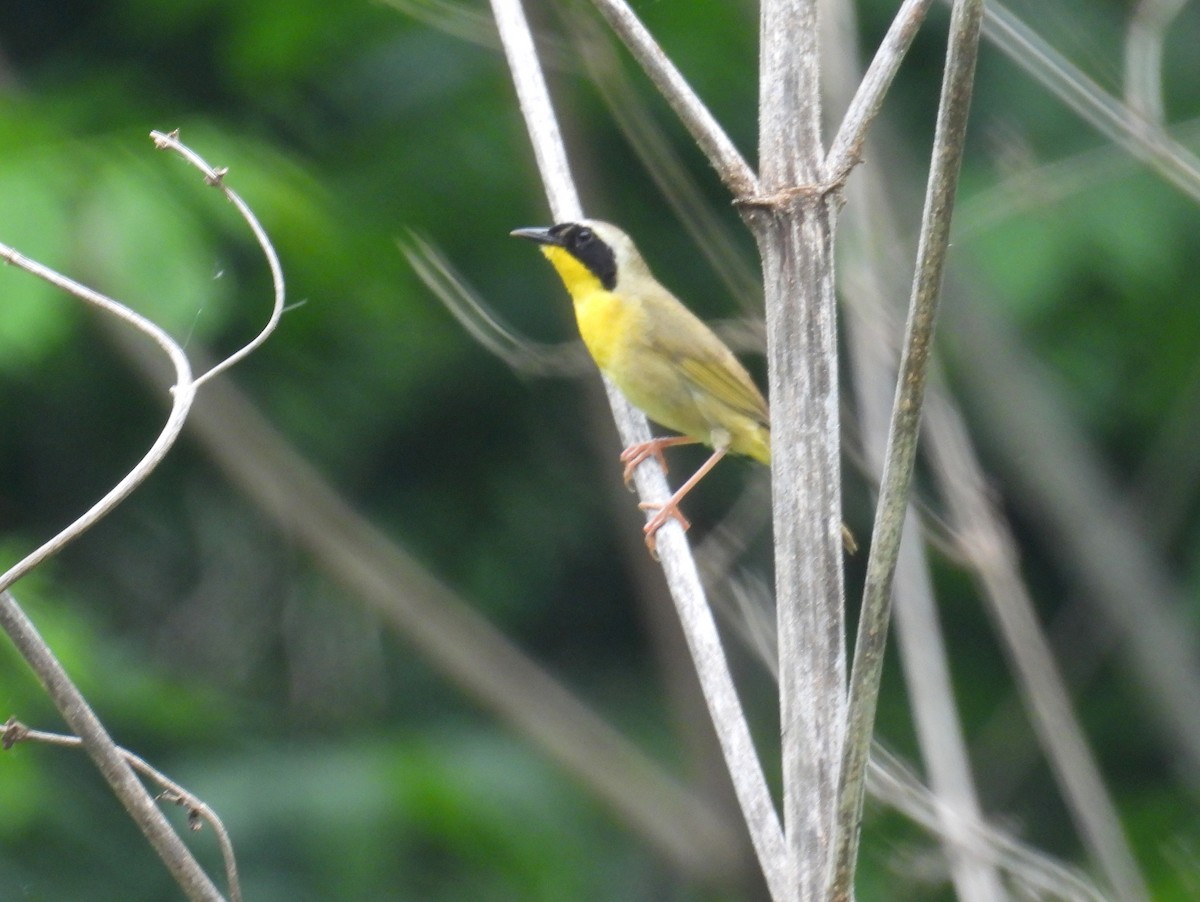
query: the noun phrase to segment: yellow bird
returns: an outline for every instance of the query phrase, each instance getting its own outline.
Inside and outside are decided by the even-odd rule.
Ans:
[[[581,337],[600,370],[651,420],[681,435],[655,438],[629,447],[621,453],[626,483],[640,463],[653,456],[666,468],[662,450],[673,445],[703,443],[715,453],[662,505],[642,503],[643,509],[657,511],[644,526],[647,545],[654,552],[656,532],[673,517],[686,529],[690,526],[678,508],[680,500],[730,451],[770,465],[770,429],[767,403],[741,363],[713,331],[656,280],[631,239],[614,225],[594,220],[558,224],[548,228],[521,228],[510,234],[535,241],[557,271],[571,296]]]

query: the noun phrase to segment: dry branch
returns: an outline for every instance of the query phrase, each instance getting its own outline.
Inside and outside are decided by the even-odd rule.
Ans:
[[[152,134],[157,146],[174,150],[204,174],[206,181],[233,202],[257,238],[271,267],[276,301],[266,328],[248,345],[196,380],[192,378],[191,367],[181,347],[155,324],[124,305],[28,259],[14,249],[0,244],[0,257],[66,291],[105,314],[130,325],[151,338],[169,357],[175,372],[171,410],[164,428],[143,458],[110,491],[70,525],[0,576],[0,625],[27,662],[116,795],[185,893],[193,900],[219,900],[223,898],[161,812],[132,769],[126,754],[119,748],[9,590],[16,581],[92,527],[131,494],[161,462],[180,434],[200,382],[232,365],[264,341],[278,321],[283,306],[283,276],[270,241],[247,206],[222,182],[226,170],[213,168],[178,140],[178,132]]]
[[[203,823],[207,823],[215,834],[224,861],[231,902],[241,902],[242,897],[233,844],[228,832],[217,813],[207,803],[167,776],[140,756],[126,749],[118,747],[119,754],[135,770],[159,785],[162,790],[157,798],[176,804],[187,809],[189,827],[198,831]],[[7,750],[22,742],[32,742],[71,748],[83,748],[83,740],[79,737],[31,729],[11,717],[0,729],[0,747]]]
[[[256,337],[240,349],[226,357],[194,381],[194,389],[235,365],[264,343],[277,326],[283,312],[285,297],[285,282],[281,263],[270,239],[248,204],[225,184],[224,178],[228,171],[226,167],[214,168],[179,140],[179,130],[168,133],[153,131],[151,137],[159,149],[172,150],[204,174],[206,183],[218,189],[237,210],[250,229],[261,249],[270,271],[273,289],[273,303],[268,320]]]
[[[739,207],[755,236],[762,259],[772,431],[772,478],[784,818],[788,858],[789,900],[825,899],[831,858],[837,778],[844,729],[846,668],[841,517],[840,432],[833,235],[838,196],[821,183],[825,156],[820,133],[821,98],[816,0],[763,0],[760,11],[759,142],[761,195]]]
[[[675,112],[735,198],[755,196],[758,192],[758,179],[722,128],[632,10],[623,0],[593,0],[595,5],[622,39]]]
[[[659,553],[739,801],[767,883],[776,899],[788,899],[782,833],[755,747],[727,663],[716,624],[707,603],[696,566],[679,523],[671,522],[658,533]],[[582,212],[570,173],[556,120],[520,0],[492,0],[494,12],[555,221],[578,219]],[[627,446],[650,438],[647,420],[606,380],[606,387],[621,437]],[[643,466],[635,474],[635,483],[643,500],[659,503],[667,497],[666,481],[659,466]]]
[[[923,504],[910,504],[898,561],[895,586],[896,643],[925,778],[937,803],[931,812],[954,891],[962,902],[999,902],[1007,898],[995,854],[974,837],[984,819],[952,682],[953,664],[940,621],[935,585],[919,517]],[[846,185],[847,206],[837,228],[842,248],[839,275],[849,362],[864,453],[861,467],[876,484],[882,467],[895,384],[901,329],[894,303],[908,287],[893,237],[901,232],[889,202],[894,186],[908,181],[908,173],[894,165],[883,167],[866,165]],[[864,99],[866,85],[896,67],[886,61],[891,47],[908,46],[904,32],[923,16],[925,7],[906,2],[893,23],[864,79],[854,51],[859,31],[853,0],[830,0],[825,7],[829,42],[841,52],[823,57],[829,96],[849,109],[827,160],[827,171],[838,172],[839,147],[861,142],[841,137],[862,130],[851,128],[855,108],[870,108]],[[884,153],[889,141],[877,138],[867,156]],[[868,776],[867,794],[872,796],[879,782]],[[956,235],[961,225],[961,211],[956,216]],[[879,767],[873,751],[871,767]],[[862,152],[855,148],[851,160]]]
[[[79,736],[83,746],[115,794],[188,897],[199,902],[219,902],[222,897],[135,774],[133,770],[36,628],[21,609],[11,592],[6,589],[0,592],[0,626],[33,670],[54,704],[72,730]]]
[[[893,81],[904,58],[933,0],[905,0],[876,53],[855,94],[831,145],[825,164],[825,182],[841,184],[859,161],[868,130],[881,110],[884,98]]]
[[[949,245],[950,225],[964,145],[984,6],[982,0],[956,1],[950,25],[950,39],[944,75],[910,308],[870,550],[850,690],[849,724],[839,788],[836,863],[833,893],[835,899],[852,899],[867,767],[890,614],[892,586],[907,508],[943,270]]]

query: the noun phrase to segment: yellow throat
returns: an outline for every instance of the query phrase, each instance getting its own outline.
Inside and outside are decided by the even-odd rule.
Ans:
[[[620,338],[627,326],[630,307],[616,295],[604,288],[598,277],[564,248],[543,244],[540,249],[555,268],[572,299],[580,334],[591,355],[601,370],[607,373]]]
[[[567,251],[560,247],[543,244],[539,248],[546,258],[552,263],[573,299],[578,302],[593,293],[604,290],[600,280],[583,264]]]

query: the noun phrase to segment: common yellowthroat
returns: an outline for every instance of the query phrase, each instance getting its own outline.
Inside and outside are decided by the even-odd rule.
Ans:
[[[686,529],[690,526],[677,506],[684,496],[730,451],[770,464],[770,429],[767,403],[741,363],[713,331],[655,279],[631,239],[615,226],[594,219],[542,228],[519,228],[510,234],[535,241],[557,271],[571,296],[581,337],[600,370],[650,419],[681,435],[655,438],[626,448],[621,455],[627,484],[638,464],[654,456],[666,470],[663,448],[697,442],[713,448],[713,454],[664,504],[642,503],[641,508],[656,511],[643,528],[648,546],[654,553],[656,532],[673,517]]]

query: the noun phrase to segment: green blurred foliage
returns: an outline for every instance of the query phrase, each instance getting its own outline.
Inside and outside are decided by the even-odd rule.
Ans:
[[[284,260],[290,306],[276,335],[232,377],[288,439],[368,516],[671,769],[692,754],[676,730],[620,536],[637,518],[610,519],[616,438],[583,385],[517,376],[474,343],[405,265],[394,240],[410,227],[431,238],[509,321],[538,342],[571,340],[570,313],[550,270],[506,232],[548,217],[502,56],[444,34],[385,5],[256,0],[111,0],[101,3],[8,3],[0,46],[0,241],[133,305],[199,352],[228,354],[259,329],[271,289],[262,258],[234,211],[180,160],[152,149],[149,130],[177,128],[255,208]],[[727,898],[723,891],[689,885],[589,795],[475,707],[288,543],[186,438],[148,484],[97,529],[16,591],[117,738],[196,791],[225,817],[238,849],[247,899],[610,900]],[[1194,303],[1196,208],[1107,145],[991,49],[981,63],[956,260],[985,299],[1001,308],[1060,379],[1074,409],[1118,474],[1134,468],[1195,381],[1200,308]],[[0,271],[0,512],[6,561],[13,561],[92,503],[138,458],[160,426],[162,403],[132,373],[94,313],[9,266]],[[26,899],[147,900],[177,897],[162,869],[79,752],[25,745],[0,756],[0,884]],[[1106,664],[1079,704],[1158,899],[1185,899],[1195,890],[1200,832],[1192,801],[1178,792],[1125,674]],[[628,225],[665,281],[707,316],[730,315],[736,305],[720,293],[577,66],[550,72],[586,208]],[[757,13],[751,4],[639,3],[639,11],[751,159],[755,143]],[[1007,668],[968,580],[947,561],[936,567],[959,699],[969,735],[984,735],[1013,695]],[[946,15],[936,8],[897,84],[885,124],[897,140],[865,164],[920,173],[927,159]],[[1107,86],[1117,85],[1123,4],[1056,1],[1038,24]],[[943,898],[905,871],[930,840],[896,816],[871,809],[860,899]],[[1016,822],[1024,837],[1072,860],[1082,855],[1048,775],[1040,765],[1004,792],[983,781],[985,804]],[[15,653],[0,643],[0,713],[49,730],[59,721]],[[740,227],[723,191],[662,102],[634,72],[641,96],[723,222]],[[1198,28],[1194,12],[1166,48],[1172,119],[1197,113],[1194,56],[1180,47]],[[698,537],[720,516],[752,469],[724,464],[691,503]],[[909,756],[916,750],[898,667],[891,667],[880,707],[882,737]],[[1071,181],[1052,201],[1021,192],[1010,171],[1080,154]],[[1033,547],[1026,570],[1049,623],[1064,596],[1063,576]],[[770,686],[748,655],[737,653],[760,737],[773,729]],[[1175,540],[1192,590],[1200,584],[1194,503],[1186,533]],[[863,47],[873,47],[896,4],[861,3]],[[549,34],[560,31],[553,4],[537,4],[536,19]],[[193,839],[207,867],[219,869],[210,834]],[[919,175],[896,194],[920,198]]]

